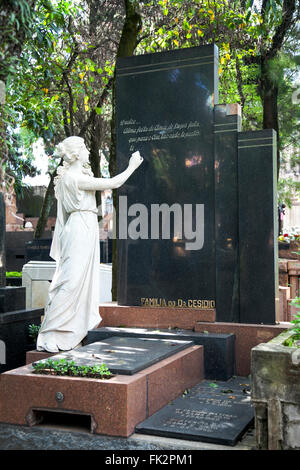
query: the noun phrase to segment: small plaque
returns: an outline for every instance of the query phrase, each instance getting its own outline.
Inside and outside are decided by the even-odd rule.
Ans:
[[[182,396],[163,408],[136,427],[136,432],[140,433],[206,442],[234,446],[246,430],[253,422],[254,414],[248,390],[249,383],[248,379],[240,377],[226,382],[213,382],[205,381],[192,388],[187,395]]]

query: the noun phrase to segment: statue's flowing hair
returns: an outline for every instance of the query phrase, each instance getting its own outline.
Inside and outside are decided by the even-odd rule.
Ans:
[[[55,153],[63,159],[63,165],[59,166],[57,170],[57,175],[54,179],[55,191],[56,198],[59,194],[59,184],[63,175],[68,169],[73,162],[78,158],[81,148],[84,144],[84,139],[80,137],[76,136],[72,136],[65,139],[60,143],[56,146]],[[88,163],[83,165],[82,172],[90,176],[94,176]]]
[[[59,156],[63,158],[66,163],[70,164],[74,162],[78,156],[80,147],[84,144],[84,139],[80,137],[76,136],[72,136],[65,139],[60,143],[56,146],[55,153]]]

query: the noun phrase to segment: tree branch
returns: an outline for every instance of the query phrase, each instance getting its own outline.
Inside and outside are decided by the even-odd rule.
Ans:
[[[283,10],[282,21],[278,26],[275,31],[272,42],[272,45],[267,53],[268,59],[271,59],[275,57],[277,53],[281,48],[287,32],[288,32],[292,25],[296,22],[296,18],[294,18],[294,14],[296,10],[296,0],[284,0],[283,6]]]
[[[68,89],[69,101],[69,105],[70,123],[70,129],[71,135],[74,135],[74,117],[73,108],[74,102],[72,89],[69,83],[67,72],[64,72],[63,74],[63,78],[66,84]]]
[[[98,102],[94,108],[91,112],[89,116],[83,124],[80,131],[78,135],[82,138],[84,136],[88,128],[96,115],[96,112],[95,108],[98,107],[102,107],[103,104],[107,97],[108,93],[112,87],[113,82],[113,78],[112,76],[106,85],[102,93]]]

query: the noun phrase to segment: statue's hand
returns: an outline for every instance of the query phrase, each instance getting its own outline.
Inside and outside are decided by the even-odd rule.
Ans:
[[[139,151],[137,151],[133,153],[129,161],[129,167],[134,167],[134,169],[136,169],[140,166],[143,161],[143,159],[140,154]]]

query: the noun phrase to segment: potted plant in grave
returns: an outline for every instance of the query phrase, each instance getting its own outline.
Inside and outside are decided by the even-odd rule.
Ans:
[[[30,343],[30,345],[31,343],[33,350],[36,346],[37,339],[41,325],[34,324],[30,324],[28,327],[28,335]]]
[[[21,286],[22,284],[22,272],[14,271],[9,271],[11,272],[6,272],[6,286]]]

